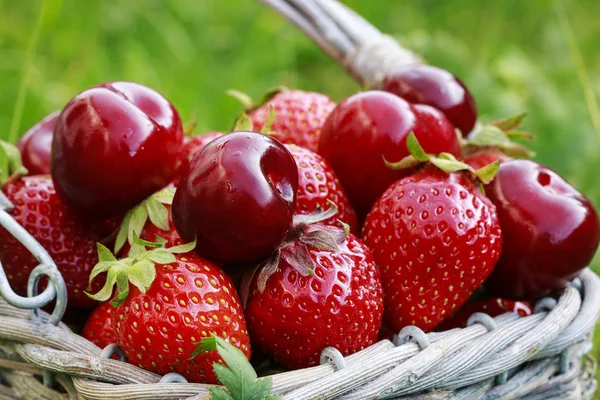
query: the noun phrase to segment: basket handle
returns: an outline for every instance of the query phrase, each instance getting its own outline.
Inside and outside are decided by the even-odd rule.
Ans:
[[[260,0],[264,3],[289,20],[314,41],[322,50],[345,68],[354,79],[364,86],[375,88],[379,86],[384,77],[400,66],[419,63],[423,63],[422,59],[411,51],[403,47],[392,37],[384,34],[355,12],[336,0]]]
[[[27,291],[28,297],[23,297],[15,293],[11,287],[1,263],[0,264],[0,295],[9,304],[17,308],[33,310],[33,320],[39,319],[39,309],[48,304],[56,298],[56,304],[52,314],[47,321],[57,326],[66,310],[67,300],[67,292],[65,282],[56,265],[48,253],[9,213],[14,207],[6,196],[0,191],[0,225],[21,243],[40,263],[30,274]],[[39,281],[44,276],[48,277],[50,282],[44,291],[38,295],[37,289]]]

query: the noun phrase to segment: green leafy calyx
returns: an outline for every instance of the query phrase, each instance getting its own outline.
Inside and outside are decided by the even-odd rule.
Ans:
[[[407,145],[410,155],[397,162],[390,162],[384,158],[384,162],[390,169],[402,169],[415,167],[421,164],[429,162],[434,165],[439,169],[447,173],[451,173],[460,171],[464,171],[470,173],[479,181],[485,184],[489,183],[493,178],[497,172],[499,167],[499,160],[478,170],[473,169],[471,166],[456,159],[452,154],[446,153],[441,153],[438,155],[430,155],[426,153],[419,143],[414,133],[412,131],[407,138]]]
[[[134,241],[134,235],[139,236],[148,220],[155,226],[161,230],[166,231],[170,230],[169,219],[169,212],[166,205],[171,205],[176,190],[172,187],[167,187],[154,194],[134,208],[128,211],[125,216],[117,233],[114,249],[116,255],[123,247],[128,242],[134,252],[140,249],[133,250],[133,248],[140,245]],[[146,248],[140,247],[144,250]]]
[[[520,127],[526,116],[526,113],[521,113],[510,117],[495,121],[473,133],[469,139],[462,142],[463,151],[467,154],[472,154],[486,148],[494,148],[499,150],[509,156],[517,158],[530,158],[536,155],[531,151],[527,147],[520,143],[513,141],[514,139],[525,140],[529,140],[534,137],[531,133],[519,130]]]
[[[215,335],[202,339],[192,356],[193,358],[206,352],[212,352],[216,350],[226,365],[217,362],[213,364],[214,372],[224,388],[220,387],[211,387],[209,390],[211,400],[279,400],[280,396],[271,394],[272,388],[272,379],[269,377],[259,378],[246,357],[240,350],[225,340]]]
[[[20,151],[14,145],[0,139],[0,146],[5,154],[7,158],[8,162],[8,173],[3,176],[8,176],[7,182],[17,179],[28,174],[27,169],[23,166]]]
[[[94,267],[89,277],[90,282],[99,275],[106,272],[106,283],[97,294],[85,293],[91,298],[97,301],[105,301],[112,297],[116,284],[116,294],[111,303],[115,307],[121,305],[128,295],[130,283],[144,293],[150,288],[156,276],[155,264],[163,265],[172,263],[177,260],[174,254],[181,254],[186,253],[194,249],[196,242],[166,248],[157,243],[140,240],[134,233],[136,247],[132,247],[129,257],[121,259],[117,259],[110,250],[101,243],[97,243],[97,249],[99,262]],[[146,246],[152,247],[152,250],[145,250]]]

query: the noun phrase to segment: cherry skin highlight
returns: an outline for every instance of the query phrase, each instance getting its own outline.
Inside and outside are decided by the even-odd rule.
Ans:
[[[477,108],[475,100],[469,90],[462,81],[449,72],[433,66],[421,64],[414,64],[401,67],[385,78],[382,84],[382,90],[395,94],[411,103],[429,105],[442,111],[455,127],[459,129],[464,136],[468,135],[475,125],[477,118]]]
[[[181,179],[174,198],[172,211],[174,226],[185,241],[197,240],[196,252],[212,261],[227,264],[240,264],[259,260],[269,255],[281,244],[290,228],[296,205],[296,194],[298,186],[298,173],[294,158],[280,142],[268,136],[253,132],[234,132],[211,141],[193,158],[187,172]]]
[[[496,206],[504,239],[501,258],[485,284],[492,294],[513,300],[533,300],[554,291],[565,288],[574,277],[591,262],[600,241],[600,221],[597,213],[590,201],[553,171],[544,166],[530,160],[513,160],[503,162],[495,178],[486,188],[486,193]]]
[[[45,175],[50,174],[51,152],[51,147],[54,128],[59,112],[57,111],[47,116],[31,128],[21,137],[17,143],[17,147],[21,154],[23,166],[28,170],[29,175]]]
[[[114,82],[102,84],[87,90],[74,97],[61,112],[56,124],[52,146],[52,174],[57,193],[70,209],[89,217],[108,217],[125,211],[165,186],[174,178],[181,162],[179,155],[183,141],[183,131],[179,115],[173,106],[162,96],[153,90],[138,84],[125,82]]]
[[[396,162],[409,155],[406,142],[409,133],[413,132],[426,152],[434,154],[445,152],[460,157],[460,146],[453,126],[440,111],[425,105],[412,105],[395,95],[381,91],[367,91],[350,96],[339,104],[329,116],[322,129],[319,145],[319,153],[328,160],[346,190],[351,202],[360,218],[364,218],[377,198],[395,181],[407,175],[410,171],[390,169],[384,161]]]

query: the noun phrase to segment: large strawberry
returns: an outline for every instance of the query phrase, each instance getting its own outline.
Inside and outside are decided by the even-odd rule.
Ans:
[[[156,245],[149,242],[143,242],[129,258],[118,260],[102,245],[98,246],[100,262],[93,271],[91,278],[107,270],[107,284],[93,298],[103,302],[111,297],[116,282],[117,294],[111,304],[116,305],[115,316],[116,340],[129,360],[142,368],[162,374],[174,371],[195,382],[216,383],[216,378],[213,369],[213,363],[221,359],[216,352],[205,353],[199,356],[198,343],[204,338],[215,334],[225,339],[241,350],[249,359],[250,355],[250,345],[243,313],[234,285],[226,274],[212,263],[190,252],[195,247],[195,243],[166,248],[160,247],[144,252],[143,247]]]
[[[358,234],[358,221],[356,215],[342,186],[328,162],[319,155],[312,151],[302,147],[294,145],[286,145],[286,147],[295,159],[298,169],[298,188],[296,202],[296,214],[306,214],[314,212],[319,208],[323,210],[330,207],[330,202],[336,205],[338,209],[338,214],[322,223],[337,226],[339,220],[349,225],[352,233]]]
[[[88,288],[88,276],[97,262],[96,243],[103,240],[102,228],[89,223],[82,222],[70,212],[56,194],[53,182],[49,176],[27,176],[7,181],[2,190],[15,207],[11,214],[15,220],[29,232],[48,252],[56,264],[64,279],[67,286],[69,306],[79,308],[92,307],[97,304],[82,292]],[[12,287],[18,293],[25,295],[29,274],[40,262],[4,228],[0,228],[0,260]],[[103,284],[102,279],[97,279],[92,282],[92,289],[99,289]]]
[[[347,235],[342,229],[318,224],[308,225],[297,222],[313,220],[313,214],[297,216],[295,227],[298,239],[287,244],[273,257],[243,278],[241,291],[242,299],[246,298],[246,314],[249,330],[254,344],[286,366],[292,368],[306,367],[318,364],[320,352],[326,347],[333,346],[346,356],[360,350],[376,342],[383,312],[383,298],[379,271],[368,248],[352,234]],[[321,218],[329,218],[331,213],[327,212]]]
[[[533,314],[533,306],[528,302],[512,301],[499,298],[493,298],[491,299],[476,301],[469,301],[453,314],[436,326],[435,331],[442,331],[457,328],[462,328],[466,327],[469,317],[473,314],[479,312],[485,313],[492,317],[495,317],[507,313],[515,313],[521,316],[527,316]]]
[[[381,270],[385,296],[386,310],[385,320],[393,331],[399,331],[403,326],[414,325],[428,331],[461,306],[482,283],[492,271],[500,255],[501,245],[501,232],[495,207],[479,188],[471,168],[445,155],[440,158],[428,157],[418,144],[415,135],[411,134],[408,141],[409,149],[414,156],[402,163],[410,165],[419,160],[432,162],[452,172],[448,173],[430,165],[390,186],[374,205],[363,226],[363,239],[373,252],[375,259]],[[489,180],[488,172],[493,172],[496,163],[489,168],[478,172],[482,179]]]
[[[103,348],[112,343],[116,343],[116,337],[114,327],[114,314],[115,308],[110,303],[106,302],[97,307],[88,318],[83,329],[82,335],[88,340],[101,348]]]
[[[272,106],[277,117],[272,126],[275,138],[286,144],[295,144],[316,152],[318,148],[319,137],[323,124],[336,105],[331,99],[320,93],[297,90],[287,90],[283,89],[272,93],[270,98],[259,107],[248,111],[248,115],[252,121],[255,131],[260,131],[269,119],[269,111]]]

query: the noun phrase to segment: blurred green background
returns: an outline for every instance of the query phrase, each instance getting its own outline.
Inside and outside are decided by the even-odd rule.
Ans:
[[[47,0],[46,9],[32,66],[23,114],[18,131],[22,132],[47,114],[62,107],[73,95],[97,83],[113,80],[130,80],[155,88],[175,104],[185,121],[196,113],[200,131],[228,129],[240,107],[238,102],[224,95],[226,89],[237,88],[257,98],[268,89],[281,84],[303,89],[321,91],[337,101],[359,90],[358,86],[296,29],[255,0],[135,0],[111,1]],[[600,206],[600,118],[600,113],[593,101],[600,91],[600,2],[596,0],[565,0],[557,3],[545,0],[471,0],[449,1],[427,0],[345,0],[347,4],[356,10],[384,32],[396,35],[403,44],[415,50],[431,63],[446,68],[463,79],[475,94],[483,122],[524,111],[530,112],[523,128],[538,136],[531,146],[538,154],[538,160],[554,168]],[[28,45],[42,6],[42,0],[0,0],[0,138],[8,137],[20,84],[25,70]],[[569,19],[580,58],[574,53],[558,17],[560,13]],[[581,79],[584,64],[589,78]]]

